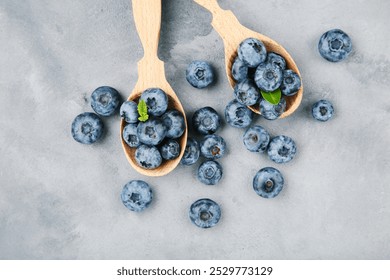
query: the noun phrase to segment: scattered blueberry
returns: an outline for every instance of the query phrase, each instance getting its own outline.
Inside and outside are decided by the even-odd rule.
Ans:
[[[286,62],[284,58],[278,54],[274,53],[275,52],[271,52],[267,54],[266,64],[267,63],[269,63],[274,64],[278,66],[283,70],[287,69],[286,68]]]
[[[322,57],[331,62],[338,62],[347,58],[350,53],[352,49],[352,43],[350,37],[346,33],[339,29],[334,29],[326,32],[322,35],[319,41],[318,46],[319,51]]]
[[[194,87],[200,89],[204,88],[208,86],[213,82],[214,78],[214,73],[212,67],[207,62],[203,61],[194,61],[189,64],[189,65],[186,70],[186,78],[189,83]]]
[[[135,154],[135,158],[138,165],[146,169],[154,169],[160,166],[162,162],[162,158],[160,153],[158,149],[154,146],[141,145],[136,149]]]
[[[285,98],[282,97],[277,105],[274,105],[270,103],[266,100],[262,98],[259,105],[259,109],[260,113],[265,119],[270,120],[274,120],[280,117],[285,110],[286,108],[286,102]]]
[[[154,116],[160,116],[165,113],[168,107],[168,97],[165,92],[161,89],[157,88],[149,88],[144,91],[141,95],[140,100],[144,100],[147,106],[148,110],[148,114]]]
[[[139,123],[137,129],[137,134],[139,139],[141,143],[148,145],[157,145],[163,141],[165,137],[167,132],[167,128],[166,127],[161,120],[154,118],[150,119],[147,120],[147,121]]]
[[[326,100],[320,100],[313,104],[312,109],[312,114],[315,119],[324,122],[329,120],[333,116],[334,110],[332,103]]]
[[[132,123],[128,124],[124,127],[122,136],[126,143],[131,147],[137,147],[141,144],[140,143],[137,133],[137,124],[133,124]]]
[[[197,176],[198,180],[204,184],[209,185],[215,185],[221,180],[223,172],[222,167],[218,162],[211,160],[209,160],[204,162],[200,165],[198,169]]]
[[[192,138],[188,138],[184,154],[181,160],[181,164],[186,165],[190,165],[194,164],[198,160],[200,155],[200,151],[198,142],[194,139]]]
[[[174,109],[168,111],[161,117],[163,122],[167,129],[166,137],[169,138],[176,139],[174,138],[179,138],[184,132],[186,127],[185,125],[185,121],[183,115],[178,111]]]
[[[245,146],[249,151],[254,152],[264,152],[267,148],[270,140],[270,136],[268,132],[262,127],[258,125],[254,125],[254,126],[249,127],[246,131],[243,136],[243,141]]]
[[[293,139],[287,136],[280,135],[273,138],[271,140],[268,147],[268,155],[270,159],[276,163],[286,163],[292,160],[294,157],[296,153],[296,145]]]
[[[91,96],[91,106],[95,112],[99,115],[104,116],[110,116],[114,114],[120,103],[120,96],[117,90],[111,87],[107,86],[103,86],[94,90]]]
[[[235,99],[239,102],[244,105],[249,106],[253,105],[257,103],[260,96],[260,94],[255,84],[252,80],[248,79],[245,80],[238,83],[237,83],[234,89],[234,93]]]
[[[138,121],[139,116],[137,103],[133,101],[126,101],[121,105],[120,110],[120,116],[128,123],[137,123]]]
[[[199,133],[205,135],[214,133],[219,129],[221,125],[221,121],[219,116],[215,109],[214,109],[210,107],[204,107],[202,108],[197,110],[194,114],[192,118],[192,120],[193,128]]]
[[[284,70],[283,73],[283,79],[282,83],[280,87],[282,94],[286,95],[287,96],[292,96],[296,94],[300,88],[301,86],[301,80],[298,74],[291,70]]]
[[[175,140],[171,139],[169,139],[162,145],[160,149],[161,155],[163,159],[168,160],[174,159],[178,157],[180,153],[180,147],[179,143]]]
[[[121,195],[121,199],[124,205],[130,210],[136,212],[140,212],[149,206],[152,200],[153,196],[152,190],[149,185],[145,182],[140,180],[133,180],[124,185]]]
[[[244,128],[250,125],[252,121],[253,115],[252,111],[246,107],[247,106],[241,104],[237,101],[235,100],[231,100],[225,109],[225,118],[227,123],[234,127],[240,128]]]
[[[283,188],[284,180],[282,175],[279,170],[272,167],[265,167],[258,171],[255,176],[253,182],[253,188],[258,195],[264,198],[272,198],[277,196]]]
[[[218,222],[221,217],[221,209],[216,202],[212,200],[207,198],[203,198],[196,201],[190,206],[189,216],[192,222],[197,226],[201,228],[209,228],[215,226]]]
[[[248,75],[248,66],[237,56],[232,66],[232,75],[234,79],[236,82],[240,82],[246,79]]]
[[[87,112],[78,115],[72,123],[71,130],[72,135],[75,140],[80,143],[85,144],[91,144],[95,142],[100,139],[103,133],[104,126],[102,120],[94,113]]]
[[[202,156],[208,159],[217,159],[223,157],[224,154],[226,149],[226,143],[222,137],[217,135],[206,135],[200,144],[200,151]]]
[[[255,75],[255,82],[259,89],[266,92],[272,92],[279,88],[283,80],[283,70],[277,65],[273,63],[262,63],[257,67]]]
[[[266,49],[264,45],[260,40],[253,38],[249,38],[241,42],[238,49],[238,55],[241,60],[249,67],[257,67],[258,65],[266,60],[267,53]]]

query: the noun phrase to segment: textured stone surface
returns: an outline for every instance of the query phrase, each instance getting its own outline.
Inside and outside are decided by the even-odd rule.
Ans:
[[[284,45],[293,56],[303,75],[305,90],[302,104],[292,117],[271,122],[256,117],[255,123],[263,126],[273,135],[286,134],[297,142],[298,154],[291,163],[276,166],[265,156],[247,152],[241,140],[243,131],[224,125],[219,134],[225,138],[229,152],[220,161],[224,169],[224,176],[219,184],[211,187],[198,182],[195,175],[198,164],[188,167],[179,166],[174,172],[162,178],[146,178],[132,170],[123,153],[119,138],[119,116],[104,119],[107,131],[102,142],[85,147],[71,139],[70,126],[75,116],[84,111],[90,111],[89,96],[100,85],[109,85],[118,89],[125,100],[137,80],[136,64],[143,54],[133,21],[130,0],[40,1],[23,1],[1,0],[0,9],[0,259],[294,259],[390,259],[390,121],[390,64],[389,1],[334,1],[281,1],[246,1],[220,0],[221,7],[233,10],[243,24],[267,35]],[[166,63],[166,76],[183,103],[189,118],[197,108],[209,105],[222,114],[225,106],[234,96],[225,76],[222,41],[210,25],[211,15],[191,0],[163,0],[163,18],[159,55]],[[332,28],[341,28],[352,37],[354,52],[346,61],[336,64],[329,63],[318,55],[317,43],[322,33]],[[148,210],[142,213],[132,213],[121,204],[120,195],[123,185],[133,179],[144,179],[154,189],[155,199]],[[266,166],[275,166],[284,174],[286,185],[280,195],[272,200],[266,200],[256,195],[252,188],[252,180],[257,171]],[[216,227],[204,231],[192,225],[188,217],[188,209],[192,202],[203,197],[211,198],[221,205],[222,218]],[[185,68],[193,59],[206,60],[212,63],[218,75],[216,85],[204,90],[193,89],[185,80]],[[315,122],[310,115],[310,105],[321,98],[332,100],[336,117],[327,123]]]

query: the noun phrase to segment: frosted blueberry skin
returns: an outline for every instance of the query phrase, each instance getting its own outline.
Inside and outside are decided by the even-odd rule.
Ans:
[[[90,144],[94,143],[100,139],[103,135],[104,127],[102,120],[94,113],[86,112],[78,115],[73,121],[71,127],[71,133],[73,138],[78,142],[84,144]]]
[[[282,83],[280,87],[282,94],[286,96],[292,96],[296,94],[300,88],[301,86],[301,80],[298,74],[291,70],[285,70],[283,73],[283,79]]]
[[[198,142],[194,139],[192,138],[188,138],[187,141],[186,148],[185,146],[185,151],[181,160],[181,164],[186,165],[191,165],[195,163],[196,163],[199,158],[200,154],[200,150]]]
[[[248,78],[248,66],[237,56],[232,66],[231,73],[233,77],[236,82],[240,82]]]
[[[216,110],[210,107],[204,107],[202,108],[197,110],[194,114],[192,118],[192,124],[195,131],[203,135],[212,134],[216,132],[220,127],[221,125],[221,121],[220,117],[216,111]]]
[[[270,159],[276,163],[286,163],[290,161],[295,157],[296,153],[296,145],[293,139],[287,136],[282,135],[272,138],[271,140],[268,147],[268,155]]]
[[[283,188],[284,183],[284,179],[280,171],[272,167],[265,167],[258,171],[255,176],[253,180],[253,188],[256,193],[260,196],[264,198],[274,198],[280,193]]]
[[[283,80],[283,71],[278,65],[271,63],[261,63],[257,68],[255,73],[255,77],[254,79],[257,86],[257,87],[263,91],[268,92],[272,92],[279,88]]]
[[[215,226],[219,221],[221,217],[221,209],[216,202],[212,200],[207,198],[203,198],[198,200],[193,203],[190,208],[189,215],[191,222],[195,225],[201,228],[209,228]]]
[[[265,47],[263,43],[259,40],[254,38],[248,38],[241,42],[238,49],[238,56],[248,67],[252,67],[252,68],[256,67],[261,63],[265,61],[267,56],[267,52]]]
[[[133,101],[126,101],[121,105],[120,110],[120,114],[121,118],[123,118],[125,122],[130,123],[137,123],[138,121],[139,116],[138,109],[138,104]]]
[[[227,123],[232,126],[238,128],[243,128],[248,127],[251,123],[253,118],[253,114],[251,110],[246,107],[246,106],[241,104],[237,101],[235,100],[231,100],[225,109],[225,118]]]
[[[137,127],[137,135],[139,139],[140,142],[147,145],[157,145],[161,143],[164,139],[167,133],[167,129],[163,122],[159,119],[148,119],[148,120],[144,122],[140,122]]]
[[[262,127],[258,125],[254,125],[254,126],[249,127],[246,131],[243,136],[243,142],[246,148],[251,152],[258,152],[263,153],[267,148],[270,140],[270,136],[268,132]]]
[[[98,115],[103,116],[110,116],[114,114],[120,103],[120,97],[119,92],[115,89],[111,87],[107,86],[103,86],[94,90],[91,96],[91,106],[92,108]]]
[[[151,202],[153,197],[153,193],[151,188],[146,182],[139,180],[133,180],[124,185],[121,195],[121,200],[125,207],[132,211],[136,212],[140,212],[149,206]]]
[[[185,121],[183,115],[178,111],[174,109],[172,109],[163,114],[161,118],[164,124],[167,129],[166,137],[174,139],[179,137],[182,136],[185,130]]]
[[[168,97],[165,92],[161,89],[157,88],[149,88],[144,91],[141,95],[140,100],[144,100],[147,106],[148,110],[148,114],[152,116],[160,116],[165,113],[168,107]]]
[[[160,150],[162,158],[166,160],[170,160],[174,159],[178,157],[180,153],[180,147],[179,143],[175,140],[171,139],[168,139],[160,148]]]
[[[140,142],[137,133],[137,124],[134,124],[130,123],[125,126],[123,130],[122,136],[124,140],[129,146],[134,148],[139,146],[140,144]]]
[[[274,105],[270,103],[266,100],[262,98],[259,104],[259,109],[260,113],[265,119],[270,120],[274,120],[279,118],[285,110],[286,108],[286,100],[282,97],[277,105]]]
[[[325,100],[321,100],[319,101],[318,101],[312,105],[312,115],[316,120],[324,122],[327,121],[332,118],[334,113],[334,109],[332,103],[329,101]]]
[[[266,63],[274,64],[274,65],[278,66],[283,70],[287,69],[286,68],[286,62],[284,58],[278,54],[277,54],[273,52],[269,52],[267,55]]]
[[[154,169],[160,166],[162,162],[162,158],[160,153],[157,147],[144,145],[143,144],[136,148],[135,157],[136,161],[139,166],[146,169]]]
[[[226,143],[222,137],[217,135],[208,135],[204,137],[204,138],[200,143],[200,152],[202,156],[208,159],[217,159],[221,158],[225,154],[226,148]]]
[[[212,67],[207,62],[203,61],[194,61],[189,64],[189,65],[186,70],[186,78],[189,83],[194,87],[200,89],[204,88],[210,85],[214,80],[214,73]]]
[[[197,173],[197,177],[199,181],[206,185],[216,185],[221,179],[223,174],[223,170],[221,165],[217,162],[212,160],[210,160],[203,162],[199,167]]]
[[[234,96],[237,101],[244,105],[249,106],[253,105],[257,103],[260,97],[260,94],[255,84],[252,80],[248,79],[245,80],[241,82],[236,84],[234,88]]]
[[[343,60],[347,58],[350,53],[352,49],[352,43],[350,37],[346,33],[339,29],[334,29],[326,32],[321,36],[318,45],[318,49],[321,56],[327,60],[331,62],[338,62]]]

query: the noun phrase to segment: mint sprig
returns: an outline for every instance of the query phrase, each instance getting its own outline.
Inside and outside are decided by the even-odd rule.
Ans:
[[[145,101],[144,100],[140,100],[138,104],[137,108],[139,115],[138,121],[144,122],[148,120],[149,116],[147,112],[147,106]]]
[[[273,105],[277,105],[280,101],[281,97],[281,91],[279,88],[272,92],[265,92],[260,90],[262,97],[267,101]]]

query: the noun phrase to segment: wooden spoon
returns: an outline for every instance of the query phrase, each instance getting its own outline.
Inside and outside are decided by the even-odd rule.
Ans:
[[[166,80],[164,66],[164,62],[159,59],[157,53],[160,34],[161,18],[161,0],[132,0],[133,14],[137,31],[144,49],[144,57],[138,63],[138,80],[128,100],[137,101],[144,90],[148,88],[161,88],[168,96],[169,104],[167,109],[175,109],[182,113],[186,126],[184,134],[178,139],[181,149],[179,157],[172,160],[163,160],[163,162],[158,168],[149,170],[143,168],[138,165],[135,159],[135,153],[136,149],[128,146],[123,138],[123,130],[127,123],[122,118],[120,127],[122,146],[129,162],[136,171],[144,175],[151,176],[162,176],[167,174],[173,170],[179,163],[184,153],[186,145],[188,131],[186,117],[184,110],[176,94]]]
[[[289,53],[278,43],[266,36],[249,29],[240,24],[238,20],[230,10],[222,10],[218,4],[217,0],[193,0],[211,12],[213,16],[212,25],[222,38],[224,43],[225,53],[225,63],[227,76],[230,84],[234,89],[236,83],[232,76],[231,71],[232,66],[236,57],[239,44],[244,40],[251,37],[261,40],[264,44],[268,52],[274,52],[282,56],[286,61],[286,68],[294,71],[301,77],[299,70]],[[286,110],[280,117],[281,118],[289,116],[297,109],[301,102],[303,91],[303,83],[298,92],[293,96],[289,97],[285,97],[287,105]],[[257,114],[260,114],[258,105],[248,107]]]

